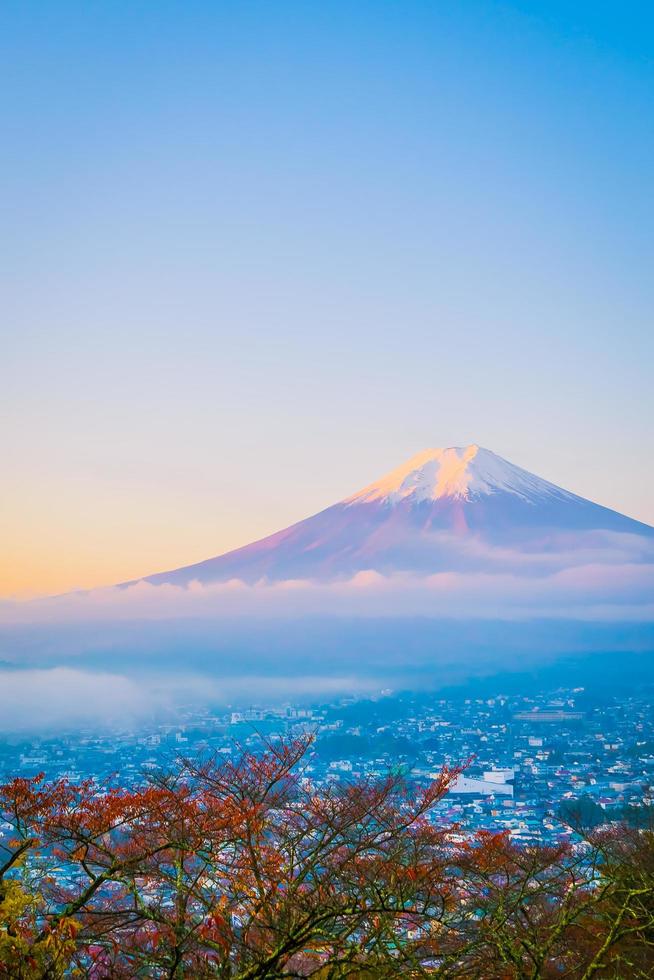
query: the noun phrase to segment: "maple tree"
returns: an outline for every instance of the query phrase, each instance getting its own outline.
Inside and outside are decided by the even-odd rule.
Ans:
[[[481,833],[472,838],[433,822],[429,815],[460,770],[446,768],[429,786],[420,788],[396,777],[316,789],[304,773],[310,739],[269,743],[261,754],[246,753],[237,760],[188,760],[137,789],[19,779],[0,787],[0,811],[4,825],[0,839],[0,975],[21,980],[48,978],[222,977],[237,980],[291,976],[385,978],[412,976],[537,978],[651,976],[654,959],[654,859],[650,832],[598,828],[580,842],[551,848],[517,846],[504,834]]]

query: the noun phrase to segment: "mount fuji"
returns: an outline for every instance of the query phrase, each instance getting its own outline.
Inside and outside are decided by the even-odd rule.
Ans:
[[[227,698],[290,697],[295,691],[322,698],[327,691],[427,690],[489,675],[524,676],[528,688],[539,665],[556,665],[557,687],[561,670],[576,684],[613,683],[629,670],[644,678],[652,676],[654,649],[654,529],[560,488],[476,445],[423,451],[377,481],[319,513],[259,541],[200,563],[113,586],[0,605],[0,662],[33,667],[40,684],[55,684],[55,663],[67,688],[82,683],[81,660],[94,674],[97,689],[117,678],[113,692],[133,691],[134,703],[143,704],[141,692],[150,689],[155,703]]]
[[[560,488],[477,445],[425,450],[364,489],[313,516],[258,541],[205,561],[145,578],[146,583],[184,586],[196,581],[205,584],[236,579],[246,583],[304,580],[323,582],[345,579],[370,571],[383,575],[408,574],[428,575],[443,572],[504,572],[537,575],[579,565],[654,563],[654,528]]]

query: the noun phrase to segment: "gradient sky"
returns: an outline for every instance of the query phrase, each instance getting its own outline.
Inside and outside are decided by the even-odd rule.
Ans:
[[[110,583],[209,557],[284,526],[351,493],[425,446],[479,443],[561,485],[653,524],[654,17],[650,3],[608,2],[290,2],[5,0],[0,11],[2,278],[0,381],[0,595],[19,595]]]

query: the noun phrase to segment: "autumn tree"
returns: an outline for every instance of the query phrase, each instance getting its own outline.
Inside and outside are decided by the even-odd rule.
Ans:
[[[39,902],[30,913],[20,911],[25,971],[48,938],[68,929],[71,941],[47,967],[55,977],[66,968],[94,976],[220,976],[244,978],[283,976],[298,970],[304,975],[339,963],[340,971],[373,963],[377,976],[395,976],[402,963],[410,964],[433,951],[433,925],[446,914],[452,895],[445,871],[448,857],[447,834],[434,828],[426,817],[458,771],[445,771],[425,790],[409,792],[397,777],[316,792],[303,777],[302,764],[309,742],[271,744],[263,754],[247,754],[237,762],[186,762],[174,775],[162,777],[134,793],[115,788],[103,794],[90,784],[42,789],[40,781],[15,781],[2,789],[2,806],[14,835],[5,843],[8,873],[28,857],[28,881]]]
[[[437,977],[534,978],[647,977],[654,973],[654,856],[649,832],[601,827],[556,847],[518,846],[505,834],[464,835],[457,827],[441,828],[431,814],[460,770],[444,770],[433,783],[421,788],[398,777],[316,788],[306,776],[310,739],[269,743],[261,753],[246,753],[234,762],[220,758],[188,760],[136,789],[17,779],[0,788],[0,810],[4,823],[0,845],[0,976],[28,980],[73,976],[95,978],[229,978],[233,980],[280,977],[352,978]]]

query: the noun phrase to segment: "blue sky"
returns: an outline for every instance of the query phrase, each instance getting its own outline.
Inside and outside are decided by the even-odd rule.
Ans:
[[[0,12],[3,142],[0,169],[3,227],[0,410],[6,472],[0,497],[8,560],[0,575],[0,593],[55,590],[128,578],[208,557],[289,523],[344,497],[425,446],[479,443],[581,494],[654,524],[652,460],[654,84],[652,7],[643,3],[401,3],[17,2],[7,1]]]

